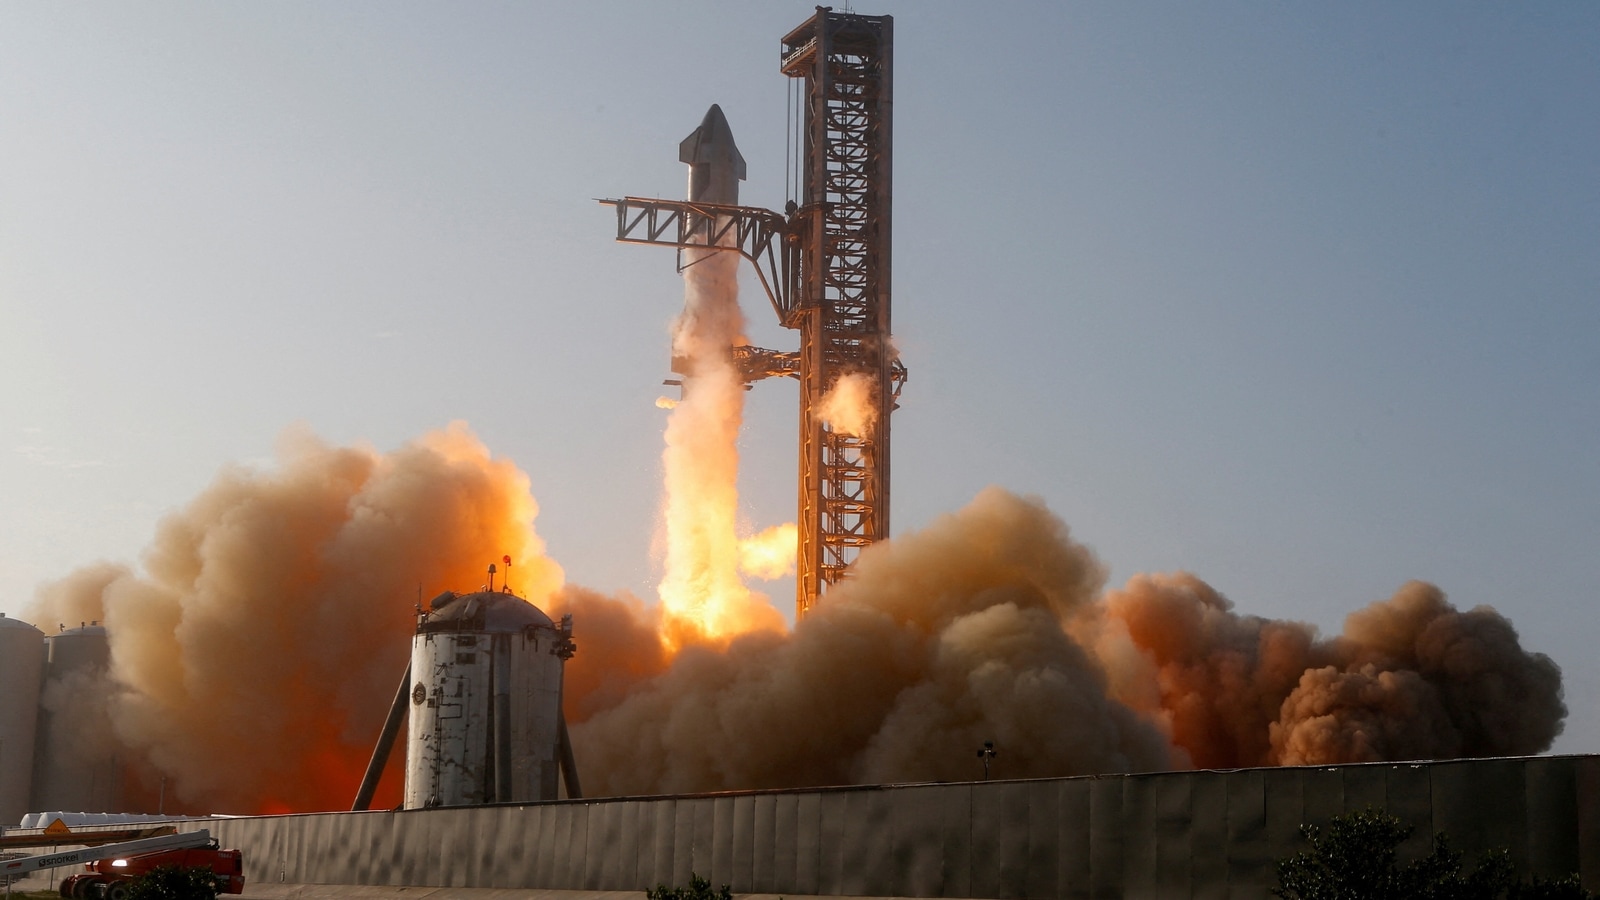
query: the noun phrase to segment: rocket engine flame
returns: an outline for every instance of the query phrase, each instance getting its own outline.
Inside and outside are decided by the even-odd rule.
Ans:
[[[664,574],[658,588],[669,647],[700,641],[720,643],[752,629],[782,630],[783,620],[761,594],[753,593],[740,578],[740,544],[736,529],[738,513],[738,433],[742,421],[745,390],[730,353],[745,324],[738,305],[736,274],[739,257],[731,252],[688,250],[685,273],[685,308],[674,326],[673,356],[689,361],[683,379],[683,398],[671,409],[665,434],[663,523],[666,549]]]
[[[682,376],[683,398],[670,407],[663,457],[665,484],[663,516],[666,549],[664,573],[658,589],[663,611],[664,639],[671,649],[689,642],[727,643],[733,636],[754,630],[782,630],[783,619],[761,594],[752,592],[740,578],[741,545],[737,535],[738,432],[743,419],[744,384],[731,356],[734,345],[743,343],[744,319],[738,303],[737,274],[740,256],[733,252],[692,248],[684,251],[685,307],[673,326],[672,356]],[[745,167],[721,109],[713,104],[701,125],[680,145],[680,158],[690,165],[689,200],[729,204],[737,202],[738,181],[744,179]]]
[[[762,580],[775,580],[794,573],[796,567],[798,539],[798,530],[795,523],[785,523],[765,530],[740,542],[740,569],[748,576]]]

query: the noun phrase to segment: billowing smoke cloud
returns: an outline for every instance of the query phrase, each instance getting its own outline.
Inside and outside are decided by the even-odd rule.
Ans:
[[[1159,719],[1192,764],[1204,768],[1264,765],[1271,763],[1269,728],[1278,718],[1281,705],[1306,670],[1332,660],[1308,624],[1237,615],[1230,602],[1194,575],[1137,575],[1121,589],[1109,592],[1090,620],[1095,624],[1094,646],[1112,674],[1116,695],[1131,706]]]
[[[169,776],[177,801],[195,810],[239,812],[336,808],[350,802],[406,659],[415,603],[444,590],[483,583],[485,561],[513,555],[515,588],[542,603],[562,581],[530,527],[536,511],[525,476],[507,461],[494,459],[462,426],[453,426],[392,453],[330,447],[302,434],[285,439],[280,467],[264,473],[240,468],[226,470],[194,501],[162,522],[138,572],[95,567],[42,592],[33,618],[46,622],[102,619],[110,632],[114,700],[108,707],[116,738]]]
[[[1523,754],[1544,751],[1560,732],[1565,714],[1559,669],[1546,655],[1524,651],[1511,624],[1488,606],[1460,612],[1432,585],[1412,581],[1392,597],[1349,615],[1341,637],[1322,641],[1310,625],[1237,615],[1225,599],[1193,575],[1140,575],[1106,597],[1097,639],[1121,700],[1160,719],[1193,764],[1203,767],[1329,763]]]
[[[569,722],[583,722],[596,713],[620,704],[639,683],[662,673],[672,659],[661,637],[665,628],[660,605],[648,606],[628,593],[609,596],[571,584],[555,594],[547,611],[554,619],[566,614],[573,615],[579,649],[577,655],[565,665],[563,706]]]
[[[1564,718],[1559,670],[1546,656],[1522,650],[1509,622],[1489,608],[1456,611],[1433,586],[1417,583],[1351,616],[1341,637],[1323,640],[1310,625],[1237,614],[1229,601],[1192,574],[1144,575],[1101,595],[1101,566],[1041,504],[990,488],[964,509],[925,530],[868,548],[854,570],[791,634],[749,634],[722,651],[687,649],[659,676],[642,682],[617,706],[587,715],[575,732],[588,783],[604,794],[977,778],[976,748],[989,739],[999,747],[998,772],[1008,778],[1178,767],[1239,767],[1535,753],[1548,748]]]
[[[989,739],[1003,747],[1003,772],[1011,776],[1130,771],[1165,767],[1168,743],[1156,727],[1111,698],[1098,663],[1067,635],[1059,622],[1091,604],[1102,577],[1099,564],[1041,505],[990,489],[965,509],[920,532],[864,551],[852,576],[790,634],[756,633],[737,639],[723,652],[693,647],[680,653],[666,672],[636,688],[622,703],[593,717],[573,731],[587,783],[600,793],[699,790],[976,777],[976,748]]]
[[[1458,611],[1433,586],[1417,583],[1350,616],[1342,635],[1326,640],[1308,625],[1238,614],[1225,598],[1192,574],[1146,575],[1104,592],[1104,568],[1042,504],[994,488],[924,530],[867,548],[851,573],[792,632],[748,625],[722,642],[679,641],[667,606],[566,586],[530,527],[536,511],[525,476],[456,426],[386,455],[292,437],[272,471],[229,469],[186,508],[164,520],[140,570],[102,565],[76,572],[42,592],[32,618],[45,623],[103,620],[111,636],[110,699],[58,727],[90,727],[169,778],[168,809],[241,812],[343,808],[351,799],[405,660],[417,599],[481,584],[486,560],[513,555],[512,586],[551,613],[574,615],[579,653],[568,665],[565,697],[586,789],[595,794],[774,787],[979,777],[978,746],[995,741],[999,777],[1528,753],[1547,749],[1564,718],[1559,671],[1547,657],[1523,649],[1511,624],[1489,608]],[[376,803],[398,802],[398,778],[390,778]]]
[[[1271,736],[1276,763],[1289,764],[1416,758],[1485,757],[1534,753],[1546,749],[1562,729],[1565,714],[1559,669],[1547,655],[1523,651],[1512,624],[1490,607],[1479,607],[1462,613],[1451,606],[1437,587],[1412,581],[1390,599],[1349,615],[1342,639],[1333,645],[1343,663],[1307,671],[1285,702]]]

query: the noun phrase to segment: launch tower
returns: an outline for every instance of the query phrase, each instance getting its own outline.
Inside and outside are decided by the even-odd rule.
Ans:
[[[797,615],[804,616],[866,546],[890,535],[890,413],[907,375],[891,344],[891,227],[892,17],[856,15],[818,6],[815,15],[784,37],[780,71],[797,81],[801,103],[791,148],[798,191],[783,214],[751,207],[628,197],[604,202],[617,208],[617,241],[685,247],[724,247],[750,259],[782,325],[800,331],[800,348],[795,354],[740,346],[732,352],[746,380],[788,375],[800,381],[797,594]],[[818,414],[823,399],[843,376],[863,376],[869,381],[870,424],[861,435],[836,429]]]

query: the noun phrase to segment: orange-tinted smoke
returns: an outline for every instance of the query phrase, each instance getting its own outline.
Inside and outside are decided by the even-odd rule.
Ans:
[[[1163,721],[1176,745],[1186,751],[1195,767],[1208,768],[1266,765],[1272,762],[1268,727],[1277,720],[1282,703],[1307,669],[1331,659],[1310,625],[1235,614],[1229,601],[1192,574],[1136,575],[1123,588],[1108,593],[1101,608],[1106,619],[1125,633],[1139,653],[1117,653],[1107,647],[1105,634],[1097,648],[1106,664],[1117,672],[1118,695],[1131,705]]]
[[[406,662],[416,603],[447,589],[472,589],[486,581],[486,564],[506,553],[514,557],[513,587],[537,603],[545,603],[562,579],[531,528],[536,511],[525,476],[510,462],[495,458],[459,423],[386,455],[364,448],[330,447],[303,433],[285,439],[278,466],[267,471],[228,468],[190,504],[161,523],[139,571],[98,568],[70,577],[41,594],[35,620],[101,618],[111,641],[112,721],[117,739],[169,778],[169,795],[191,810],[234,813],[348,808]],[[378,805],[398,803],[398,780],[392,782]]]
[[[663,672],[671,659],[662,639],[661,606],[648,606],[628,593],[611,596],[569,584],[553,596],[547,611],[554,619],[569,613],[573,618],[578,652],[565,664],[563,706],[569,723],[581,723],[600,711],[620,704],[638,684]]]
[[[139,572],[103,565],[80,570],[42,592],[32,618],[43,623],[104,620],[112,639],[112,702],[90,707],[139,762],[139,775],[154,766],[189,812],[277,812],[347,807],[406,659],[416,598],[482,583],[485,560],[513,555],[513,586],[553,614],[573,613],[579,653],[568,665],[565,698],[586,789],[597,794],[980,778],[976,748],[994,740],[996,777],[1048,776],[1175,767],[1339,762],[1539,752],[1559,733],[1564,715],[1559,671],[1547,657],[1523,650],[1510,623],[1489,608],[1456,611],[1436,588],[1418,582],[1348,618],[1343,636],[1324,641],[1307,625],[1239,615],[1224,597],[1190,574],[1140,576],[1101,597],[1103,567],[1042,504],[992,488],[922,531],[875,545],[792,634],[758,629],[720,644],[688,641],[674,658],[663,639],[674,627],[665,608],[567,586],[530,529],[535,510],[525,477],[457,426],[389,454],[291,439],[276,470],[228,469],[192,503],[163,522]],[[398,779],[391,777],[377,804],[398,802]]]
[[[851,578],[841,583],[789,635],[762,631],[737,638],[724,651],[692,646],[681,651],[662,675],[642,683],[618,705],[592,715],[573,731],[586,788],[598,794],[784,787],[902,780],[971,779],[982,775],[975,750],[990,739],[1002,749],[995,771],[1005,777],[1145,770],[1169,764],[1168,744],[1156,727],[1110,697],[1098,663],[1067,634],[1060,621],[1091,602],[1103,576],[1099,564],[1041,504],[991,488],[959,513],[944,517],[923,531],[873,546],[862,554]]]
[[[1405,585],[1391,598],[1349,615],[1342,636],[1324,641],[1310,625],[1236,614],[1229,601],[1192,574],[1140,575],[1107,596],[1095,643],[1120,698],[1164,723],[1174,743],[1199,767],[1335,763],[1529,754],[1546,750],[1561,730],[1565,714],[1559,669],[1547,656],[1522,649],[1512,624],[1488,606],[1463,612],[1450,605],[1437,587],[1417,581]]]
[[[1342,636],[1325,641],[1308,625],[1237,614],[1228,600],[1190,574],[1137,576],[1122,588],[1100,595],[1102,567],[1040,503],[990,488],[963,509],[924,530],[869,547],[848,578],[789,634],[759,633],[736,638],[724,651],[690,646],[612,707],[592,706],[574,733],[587,786],[598,795],[977,778],[982,773],[975,750],[992,739],[1001,753],[993,763],[998,777],[1052,776],[1165,768],[1308,764],[1532,753],[1548,748],[1564,718],[1559,671],[1547,657],[1522,649],[1510,624],[1491,609],[1456,610],[1430,585],[1416,583],[1350,617]]]
[[[1547,655],[1525,651],[1512,624],[1492,608],[1482,606],[1462,612],[1451,606],[1437,586],[1411,581],[1388,600],[1350,614],[1341,639],[1333,643],[1340,663],[1307,672],[1285,702],[1271,737],[1276,761],[1284,765],[1419,758],[1486,757],[1544,752],[1562,730],[1565,716],[1560,669]]]

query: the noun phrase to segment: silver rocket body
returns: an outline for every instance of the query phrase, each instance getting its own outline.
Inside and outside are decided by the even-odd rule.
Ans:
[[[688,201],[695,202],[734,205],[738,203],[738,182],[746,179],[746,164],[736,145],[727,121],[719,105],[713,104],[697,129],[680,143],[680,161],[689,164]]]
[[[680,143],[680,161],[689,165],[687,198],[689,202],[728,205],[738,205],[739,183],[746,178],[746,163],[736,145],[726,118],[719,105],[712,104],[698,127]],[[724,281],[734,284],[738,262],[736,254],[684,248],[679,267],[687,281],[708,284]],[[688,351],[679,349],[679,338],[675,336],[671,364],[672,373],[688,377],[693,377],[696,361]],[[669,379],[664,383],[680,387],[680,399],[688,397],[688,384],[683,380]],[[689,306],[693,307],[699,294],[691,287]],[[693,318],[690,307],[684,314]],[[725,236],[722,243],[728,244],[730,239]]]

